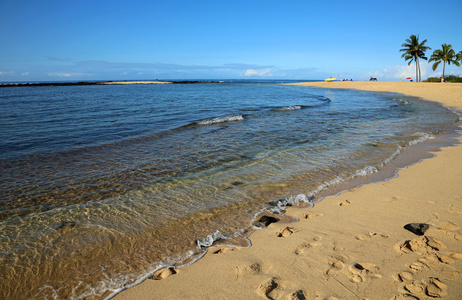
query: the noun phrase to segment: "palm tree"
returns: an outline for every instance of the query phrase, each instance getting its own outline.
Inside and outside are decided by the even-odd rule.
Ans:
[[[457,57],[457,61],[460,63],[462,63],[462,51],[458,51],[460,52],[455,56]]]
[[[442,60],[443,62],[443,77],[444,79],[445,70],[445,66],[446,62],[449,66],[452,63],[456,65],[456,66],[460,66],[460,63],[458,61],[458,56],[456,56],[455,52],[452,48],[452,45],[444,43],[443,45],[442,43],[442,49],[438,49],[434,51],[429,61],[430,62],[434,61],[435,62],[432,67],[432,70],[435,71],[441,62]]]
[[[400,46],[405,47],[399,50],[400,52],[404,52],[401,57],[407,61],[409,60],[408,66],[414,61],[416,64],[416,81],[421,81],[420,69],[419,58],[426,60],[425,51],[432,49],[424,44],[428,41],[426,39],[419,43],[419,35],[411,35],[410,38],[405,40],[405,42]]]

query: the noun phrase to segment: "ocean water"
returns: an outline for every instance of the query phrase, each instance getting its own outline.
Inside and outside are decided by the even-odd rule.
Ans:
[[[391,164],[402,151],[426,143],[449,144],[437,139],[455,131],[460,115],[437,104],[398,94],[325,89],[283,85],[278,82],[244,82],[205,84],[80,86],[0,88],[0,299],[44,299],[81,298],[103,299],[144,279],[162,266],[182,266],[201,257],[212,243],[246,245],[246,236],[256,228],[256,220],[263,215],[274,215],[281,218],[285,205],[302,203],[308,207],[317,200],[320,192],[347,181],[377,173]]]

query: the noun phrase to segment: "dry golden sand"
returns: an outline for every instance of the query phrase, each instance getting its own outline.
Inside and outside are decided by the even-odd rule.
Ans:
[[[252,247],[239,249],[225,249],[212,248],[205,257],[193,265],[157,275],[161,280],[148,279],[141,284],[120,293],[114,299],[418,299],[430,299],[441,297],[445,299],[462,299],[462,163],[462,145],[445,148],[434,157],[399,171],[399,176],[385,182],[371,184],[324,199],[311,209],[290,208],[287,213],[300,219],[299,223],[289,224],[276,223],[251,235]],[[334,83],[306,83],[312,85],[333,88],[350,88],[366,90],[399,92],[440,102],[462,110],[462,85],[458,84],[394,82],[338,82]],[[406,230],[402,226],[412,222],[427,223],[432,225],[422,238]]]

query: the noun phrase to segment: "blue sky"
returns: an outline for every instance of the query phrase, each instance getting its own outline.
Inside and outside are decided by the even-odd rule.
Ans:
[[[400,56],[401,43],[412,34],[419,34],[433,50],[440,48],[442,43],[452,44],[456,52],[462,51],[462,35],[459,24],[462,13],[462,1],[450,1],[443,7],[432,1],[274,1],[270,0],[222,1],[136,1],[96,1],[0,0],[0,81],[108,80],[153,79],[323,79],[329,76],[359,80],[373,76],[383,80],[394,80],[415,75],[415,65],[408,66]],[[442,66],[434,73],[428,63],[422,63],[423,78],[441,74]],[[462,67],[448,66],[445,74],[462,74]]]

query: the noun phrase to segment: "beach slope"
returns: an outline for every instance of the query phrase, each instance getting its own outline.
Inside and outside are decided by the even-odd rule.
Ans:
[[[287,214],[297,217],[301,221],[292,224],[275,223],[251,235],[252,248],[211,248],[206,256],[192,265],[175,270],[172,275],[165,273],[162,280],[148,279],[142,283],[118,294],[114,299],[357,299],[460,299],[462,294],[462,161],[462,145],[442,149],[433,157],[399,171],[397,177],[384,182],[368,184],[353,190],[323,199],[311,209],[289,208]],[[346,88],[403,93],[442,103],[447,106],[462,110],[462,85],[455,84],[394,82],[324,82],[301,84],[331,88]],[[408,223],[429,224],[428,229],[423,236],[404,228]],[[421,224],[417,229],[428,227]]]

